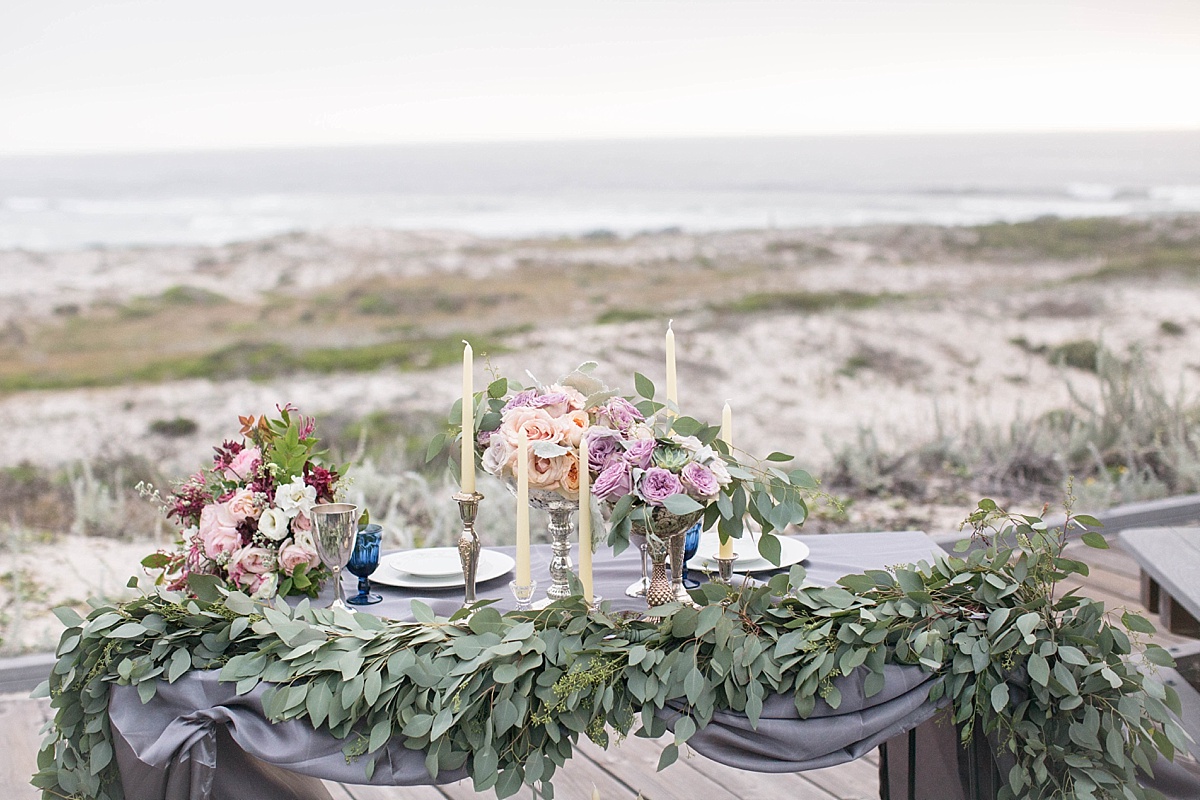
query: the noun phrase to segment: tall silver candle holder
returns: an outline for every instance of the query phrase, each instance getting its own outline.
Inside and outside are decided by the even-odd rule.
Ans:
[[[572,573],[573,564],[570,555],[574,529],[572,516],[578,509],[578,500],[570,500],[555,491],[531,488],[529,492],[529,505],[533,508],[546,511],[549,516],[548,531],[550,535],[552,548],[552,557],[549,567],[551,581],[546,593],[546,598],[551,602],[570,596],[571,592],[568,576]]]
[[[732,570],[733,564],[739,557],[736,553],[727,558],[717,556],[712,559],[718,564],[718,573],[715,582],[728,586],[732,586]]]
[[[459,505],[459,512],[463,527],[458,538],[457,547],[464,576],[464,605],[476,603],[476,581],[480,552],[480,540],[474,528],[479,502],[483,499],[483,495],[477,492],[465,493],[460,491],[452,497]]]

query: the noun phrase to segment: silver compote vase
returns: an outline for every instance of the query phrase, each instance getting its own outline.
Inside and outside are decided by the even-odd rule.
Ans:
[[[686,532],[703,516],[703,510],[677,516],[658,506],[651,511],[647,525],[636,521],[631,524],[632,533],[646,536],[651,562],[651,574],[646,596],[647,604],[650,609],[674,602],[693,604],[682,580]]]
[[[570,596],[571,592],[568,576],[572,573],[573,566],[570,554],[574,531],[572,514],[578,510],[579,504],[578,500],[572,500],[555,491],[530,487],[529,492],[529,507],[545,511],[549,514],[548,531],[550,535],[552,547],[552,557],[549,568],[551,583],[546,593],[551,602]],[[516,488],[514,483],[506,482],[508,488],[515,496]]]

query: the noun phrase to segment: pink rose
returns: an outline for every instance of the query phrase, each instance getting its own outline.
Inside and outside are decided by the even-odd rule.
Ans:
[[[530,486],[547,489],[557,489],[570,468],[570,454],[548,458],[536,456],[532,456],[530,465],[529,480]]]
[[[305,513],[301,512],[291,521],[291,530],[295,533],[306,532],[311,530],[312,526],[311,519]]]
[[[562,432],[562,443],[577,450],[585,432],[591,423],[585,411],[573,410],[554,420],[555,424]]]
[[[630,465],[622,460],[614,460],[603,469],[592,485],[592,494],[601,500],[616,501],[619,497],[629,494],[632,490],[632,478]]]
[[[586,402],[586,398],[584,394],[574,387],[558,384],[554,384],[547,387],[547,392],[561,394],[566,398],[568,411],[577,411],[584,410],[584,406]]]
[[[261,451],[256,447],[250,447],[240,451],[233,459],[229,465],[221,471],[224,478],[231,480],[247,480],[252,476],[256,462],[261,463]]]
[[[237,529],[237,520],[233,517],[226,503],[207,504],[201,512],[199,532],[205,555],[214,561],[220,554],[232,552],[241,546],[241,536]]]
[[[249,489],[243,488],[236,491],[226,504],[233,518],[239,522],[246,519],[256,519],[262,511],[258,496]]]
[[[302,564],[306,564],[310,569],[316,567],[319,563],[319,558],[316,552],[292,541],[289,541],[280,548],[278,555],[279,566],[286,575],[291,576],[296,568]]]
[[[524,430],[530,443],[543,440],[558,443],[562,438],[562,431],[556,427],[552,418],[544,409],[522,407],[513,409],[506,413],[500,427],[500,431],[513,448],[517,448],[520,430]]]
[[[235,552],[230,559],[228,566],[230,579],[240,586],[246,587],[255,582],[257,577],[272,570],[274,566],[274,558],[268,549],[256,546],[247,546]]]

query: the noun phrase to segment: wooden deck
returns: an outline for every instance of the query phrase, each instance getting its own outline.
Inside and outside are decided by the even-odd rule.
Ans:
[[[746,772],[725,767],[698,755],[685,756],[661,774],[655,771],[661,747],[666,743],[630,738],[607,752],[585,742],[577,756],[555,775],[556,797],[562,800],[590,800],[594,786],[604,800],[632,800],[640,794],[647,800],[672,800],[683,797],[698,800],[775,800],[782,797],[797,800],[861,800],[878,797],[878,762],[875,753],[858,761],[831,768],[793,774],[772,775]],[[40,795],[26,782],[34,770],[40,729],[50,714],[45,701],[32,701],[21,695],[0,696],[0,785],[11,800],[32,800]],[[1092,572],[1084,582],[1084,593],[1105,602],[1110,611],[1122,607],[1140,611],[1138,567],[1110,536],[1111,550],[1096,550],[1075,542],[1068,547],[1069,556],[1089,564]],[[387,788],[327,783],[334,800],[462,800],[479,797],[495,797],[491,791],[478,795],[467,781],[438,787]],[[1155,640],[1165,647],[1194,644],[1196,640],[1160,633]],[[529,790],[519,796],[525,799],[534,797]]]

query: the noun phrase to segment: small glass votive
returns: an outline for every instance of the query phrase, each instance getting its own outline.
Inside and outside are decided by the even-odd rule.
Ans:
[[[537,584],[536,580],[531,580],[529,585],[519,585],[515,580],[510,582],[510,589],[516,601],[516,610],[521,611],[527,611],[531,609],[532,605],[532,599],[536,590]]]

